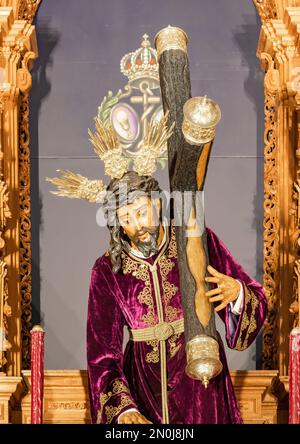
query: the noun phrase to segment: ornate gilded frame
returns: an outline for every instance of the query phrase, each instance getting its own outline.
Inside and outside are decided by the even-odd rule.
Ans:
[[[265,369],[278,369],[281,377],[288,375],[288,333],[297,319],[297,303],[300,286],[300,91],[300,59],[299,48],[300,0],[253,0],[261,19],[262,24],[257,53],[265,72],[264,193],[264,287],[268,298],[269,310],[263,334],[263,365]],[[30,180],[29,95],[31,84],[30,68],[38,53],[37,48],[35,29],[32,23],[41,0],[0,0],[1,16],[0,51],[0,203],[0,327],[4,333],[1,342],[5,350],[0,352],[0,382],[5,389],[0,390],[0,422],[8,422],[9,402],[21,379],[21,371],[29,368],[31,315]]]
[[[253,0],[262,22],[258,46],[257,55],[261,61],[261,66],[265,73],[264,85],[265,95],[264,168],[264,286],[268,300],[269,310],[263,333],[263,365],[265,369],[279,369],[279,376],[288,375],[289,332],[297,321],[298,311],[298,295],[300,267],[299,257],[300,249],[300,141],[299,137],[300,121],[300,61],[299,44],[300,0]]]
[[[35,29],[32,23],[41,0],[0,0],[1,13],[0,18],[1,25],[0,38],[0,121],[1,125],[0,162],[1,175],[0,182],[0,247],[1,251],[0,264],[0,282],[1,286],[0,303],[0,337],[1,341],[0,360],[0,370],[2,375],[16,377],[21,375],[21,370],[28,367],[30,361],[29,356],[31,320],[31,262],[30,231],[31,227],[30,216],[30,163],[29,130],[29,93],[31,86],[31,79],[30,70],[32,66],[32,61],[38,56]]]

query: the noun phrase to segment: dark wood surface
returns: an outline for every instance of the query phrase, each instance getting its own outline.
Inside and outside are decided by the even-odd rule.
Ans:
[[[164,112],[170,112],[169,125],[175,122],[174,132],[168,143],[168,160],[170,191],[192,191],[193,199],[188,201],[183,197],[180,205],[175,199],[174,204],[174,217],[180,219],[184,209],[188,213],[195,204],[194,199],[198,188],[196,172],[203,146],[193,146],[186,142],[182,133],[183,107],[185,103],[191,96],[191,87],[188,57],[184,51],[172,49],[162,52],[159,61],[159,69],[160,83]],[[207,334],[217,339],[214,314],[214,309],[211,310],[211,317],[208,326],[204,327],[198,319],[195,308],[195,297],[196,287],[195,280],[189,268],[186,249],[187,245],[186,228],[185,223],[175,227],[176,239],[178,250],[178,259],[180,279],[180,284],[185,323],[185,336],[187,342],[198,334]],[[198,265],[206,268],[208,263],[208,254],[205,230],[201,240],[206,256],[206,263]],[[204,176],[201,185],[203,190],[207,166],[204,170]],[[207,159],[208,165],[209,155]]]

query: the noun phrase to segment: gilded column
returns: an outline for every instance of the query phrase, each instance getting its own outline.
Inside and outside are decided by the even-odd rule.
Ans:
[[[296,275],[294,270],[299,251],[299,210],[297,201],[297,162],[299,162],[299,147],[297,139],[298,118],[297,91],[299,91],[297,79],[300,73],[299,44],[300,0],[253,0],[261,19],[262,25],[258,46],[257,54],[261,61],[262,69],[266,72],[265,83],[265,157],[264,182],[264,285],[269,305],[269,311],[263,334],[263,365],[265,369],[279,369],[280,377],[288,374],[289,333],[294,321],[290,308],[297,295]]]
[[[32,64],[37,55],[37,47],[35,31],[32,21],[37,10],[40,0],[0,0],[0,76],[1,114],[0,154],[1,160],[0,195],[0,295],[1,299],[0,310],[1,345],[0,396],[0,412],[4,412],[0,419],[0,423],[9,422],[10,418],[9,408],[13,405],[12,398],[21,379],[21,369],[29,366],[30,348],[31,306],[30,229],[30,192],[28,95],[31,87],[31,78],[30,71]]]

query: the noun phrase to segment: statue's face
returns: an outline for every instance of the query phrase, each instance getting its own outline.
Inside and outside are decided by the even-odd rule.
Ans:
[[[152,200],[146,196],[139,196],[131,204],[125,205],[117,209],[117,213],[118,219],[123,231],[129,238],[132,242],[146,257],[153,253],[158,251],[157,240],[159,235],[160,223],[159,217],[160,211],[160,199]]]

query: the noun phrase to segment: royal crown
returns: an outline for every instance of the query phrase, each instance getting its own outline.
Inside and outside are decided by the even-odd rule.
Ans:
[[[120,63],[121,72],[129,79],[130,83],[142,78],[151,78],[156,81],[159,81],[158,66],[157,51],[151,47],[148,34],[144,34],[140,49],[123,56]]]

